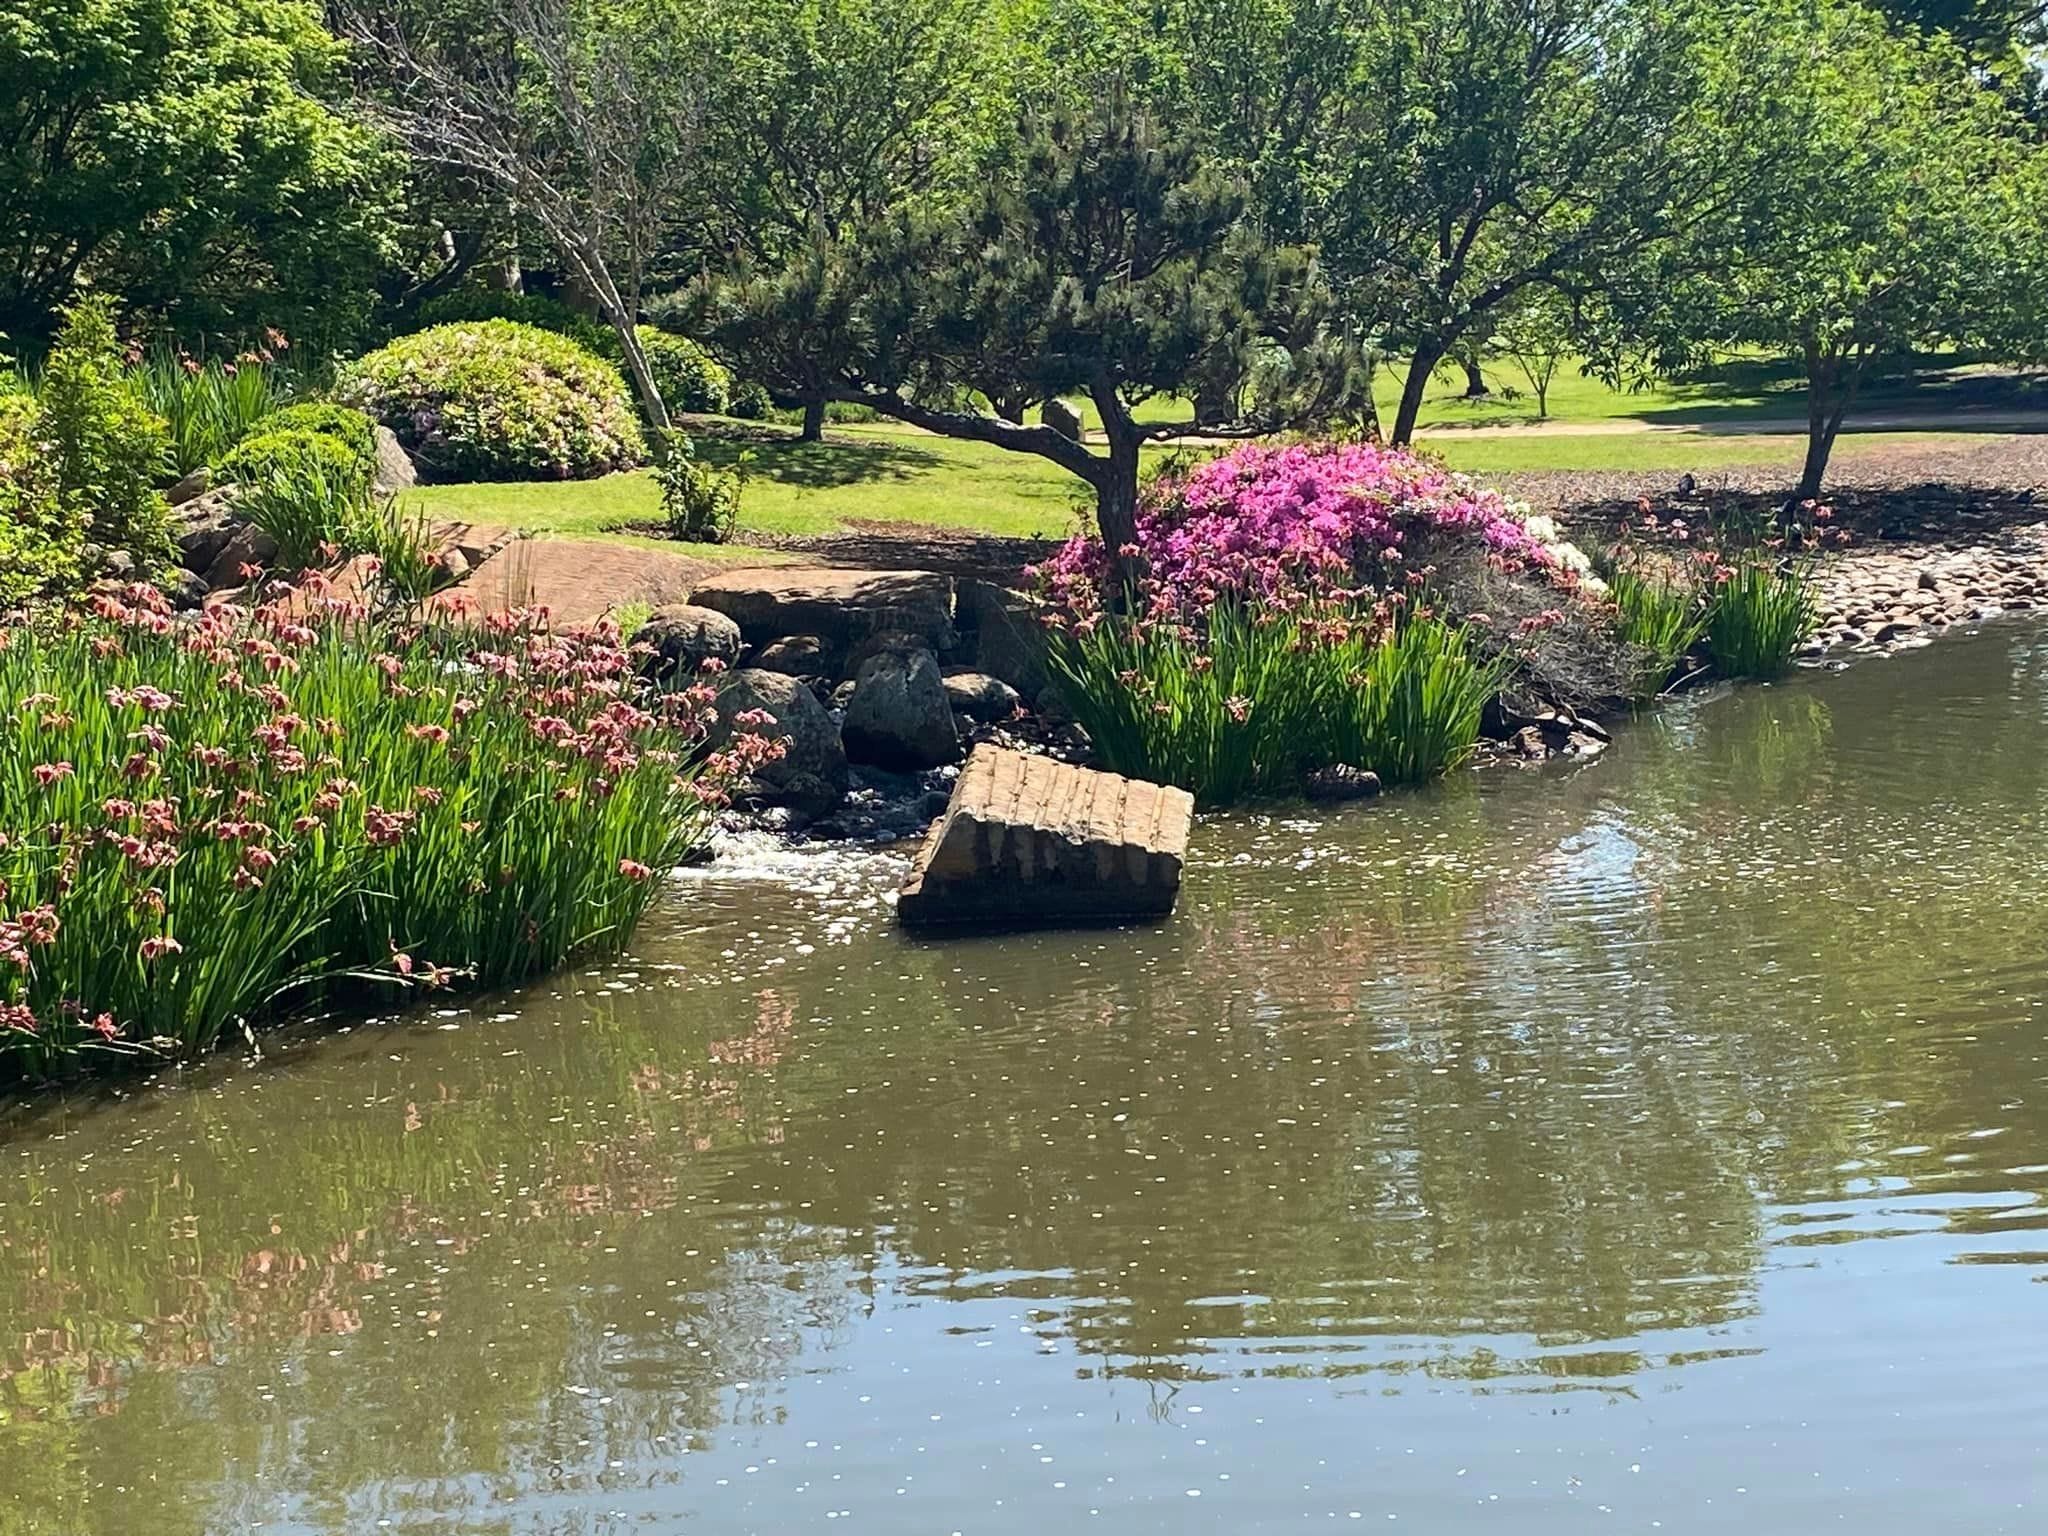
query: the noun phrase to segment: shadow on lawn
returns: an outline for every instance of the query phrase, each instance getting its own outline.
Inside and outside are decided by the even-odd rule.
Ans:
[[[724,422],[692,427],[698,455],[722,467],[731,466],[746,450],[755,454],[749,473],[784,484],[810,489],[826,489],[885,482],[904,482],[944,468],[946,461],[938,452],[914,442],[883,441],[830,433],[822,443],[801,443],[793,432],[768,425],[748,426]]]
[[[1847,430],[1856,430],[1859,418],[1869,421],[1893,416],[1931,419],[1908,426],[1865,425],[1864,430],[1922,430],[1949,433],[2048,430],[2048,378],[2022,373],[1973,371],[1950,358],[1934,357],[1870,380],[1860,393]],[[1783,424],[1786,430],[1803,433],[1806,409],[1805,382],[1802,370],[1783,360],[1735,359],[1707,368],[1665,385],[1666,393],[1680,396],[1676,403],[1644,403],[1641,409],[1615,411],[1616,416],[1663,426],[1695,426],[1707,432],[1756,432],[1759,423]],[[1438,426],[1503,426],[1529,423],[1534,395],[1514,383],[1512,371],[1497,364],[1489,376],[1501,379],[1500,409],[1490,411],[1478,402]],[[2013,422],[2013,414],[2039,412],[2039,426]],[[1972,413],[1984,413],[1993,419],[1973,420]]]

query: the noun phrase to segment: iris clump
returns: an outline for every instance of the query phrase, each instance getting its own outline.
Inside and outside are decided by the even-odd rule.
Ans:
[[[97,600],[94,617],[0,634],[0,1074],[43,1074],[116,1056],[201,1052],[230,1031],[319,1004],[344,990],[508,984],[626,940],[666,871],[697,847],[728,784],[779,750],[749,728],[718,754],[704,750],[714,699],[708,682],[660,696],[642,694],[615,629],[557,635],[539,615],[500,616],[480,626],[391,627],[317,586],[252,610],[222,607],[180,623],[146,585]]]
[[[1056,614],[1052,663],[1070,707],[1104,763],[1117,772],[1186,786],[1207,806],[1293,791],[1315,770],[1337,764],[1373,772],[1387,783],[1423,782],[1464,762],[1477,743],[1483,714],[1509,663],[1503,644],[1480,645],[1467,627],[1431,607],[1428,569],[1410,570],[1403,559],[1408,545],[1473,547],[1504,569],[1567,588],[1573,582],[1501,498],[1423,458],[1375,445],[1245,447],[1152,484],[1138,513],[1136,542],[1112,558],[1094,538],[1071,540],[1040,573]]]
[[[1705,628],[1705,645],[1717,671],[1731,678],[1769,680],[1783,676],[1790,669],[1795,653],[1816,628],[1817,613],[1806,570],[1797,562],[1752,551],[1716,571]]]

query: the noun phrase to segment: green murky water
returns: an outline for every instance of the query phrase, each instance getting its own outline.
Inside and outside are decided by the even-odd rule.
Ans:
[[[311,1039],[111,1098],[19,1110],[0,1129],[0,1532],[192,1532],[1239,1532],[1386,1526],[1417,1532],[2038,1532],[2048,1516],[2048,837],[2048,635],[2009,627],[1878,665],[1674,709],[1580,771],[1506,774],[1333,817],[1205,822],[1180,915],[1159,930],[918,945],[894,933],[883,900],[900,867],[886,857],[783,857],[692,880],[624,962],[484,1006]]]

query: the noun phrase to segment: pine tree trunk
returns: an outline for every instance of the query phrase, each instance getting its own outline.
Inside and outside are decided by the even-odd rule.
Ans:
[[[822,440],[826,408],[824,400],[814,400],[805,402],[803,422],[799,442],[816,443]]]

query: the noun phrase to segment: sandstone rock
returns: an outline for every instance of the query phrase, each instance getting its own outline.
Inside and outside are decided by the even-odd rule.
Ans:
[[[1044,402],[1040,409],[1040,422],[1073,441],[1078,442],[1082,439],[1083,425],[1080,415],[1063,400],[1055,398]]]
[[[752,659],[751,665],[763,670],[801,677],[820,676],[833,669],[823,640],[817,635],[793,635],[768,642]]]
[[[379,423],[374,429],[376,465],[373,480],[373,488],[377,494],[389,496],[414,487],[418,480],[416,468],[395,434]]]
[[[180,561],[186,568],[203,573],[210,569],[239,524],[233,512],[233,491],[230,486],[202,494],[178,508],[175,536],[180,554]]]
[[[183,507],[205,493],[211,484],[211,469],[202,465],[186,474],[163,492],[165,501],[173,509]]]
[[[271,536],[252,524],[243,524],[235,527],[204,573],[209,588],[217,590],[241,585],[248,580],[243,567],[268,567],[278,554],[278,545]]]
[[[898,900],[899,921],[911,927],[1052,925],[1166,916],[1176,900],[1194,809],[1188,792],[1060,764],[1049,759],[983,745],[977,748],[959,778],[946,812],[933,824]]]
[[[1049,636],[1043,617],[1046,605],[1033,596],[988,581],[972,580],[961,583],[959,601],[962,626],[973,635],[976,669],[1011,685],[1024,699],[1037,700],[1051,682],[1047,663]]]
[[[436,584],[440,586],[455,585],[466,579],[471,572],[471,564],[458,548],[443,548],[436,557],[434,563],[437,571]]]
[[[654,609],[646,622],[630,638],[633,643],[652,645],[655,653],[644,662],[642,670],[656,678],[680,676],[686,680],[694,678],[708,657],[730,666],[738,660],[743,645],[738,628],[726,615],[687,604],[673,604]]]
[[[761,644],[788,635],[811,634],[845,654],[860,642],[885,631],[900,630],[917,635],[936,652],[956,643],[952,620],[953,584],[949,577],[929,572],[815,568],[758,568],[717,573],[696,584],[689,601],[731,616],[749,643]]]
[[[951,708],[935,657],[927,650],[906,655],[892,651],[872,656],[861,666],[840,730],[849,759],[901,771],[934,767],[959,760],[961,748]]]
[[[209,589],[204,579],[196,573],[180,566],[174,570],[164,584],[164,588],[174,607],[186,610],[198,608],[202,605]]]
[[[976,721],[990,722],[1006,719],[1015,713],[1021,701],[1017,690],[999,678],[983,673],[953,668],[943,676],[943,687],[952,709]]]
[[[765,765],[745,791],[746,796],[765,804],[787,805],[813,818],[831,812],[845,797],[848,786],[848,763],[838,730],[810,690],[794,678],[751,668],[733,673],[718,697],[718,721],[710,735],[713,747],[724,745],[735,734],[734,717],[749,710],[764,710],[776,723],[755,728],[761,735],[786,742],[785,757]]]
[[[685,602],[690,588],[716,569],[711,563],[681,555],[603,540],[513,538],[481,561],[472,561],[473,573],[463,587],[437,597],[437,608],[461,602],[472,611],[485,614],[534,605],[547,607],[557,627],[587,624],[627,603],[644,602],[654,607]]]

